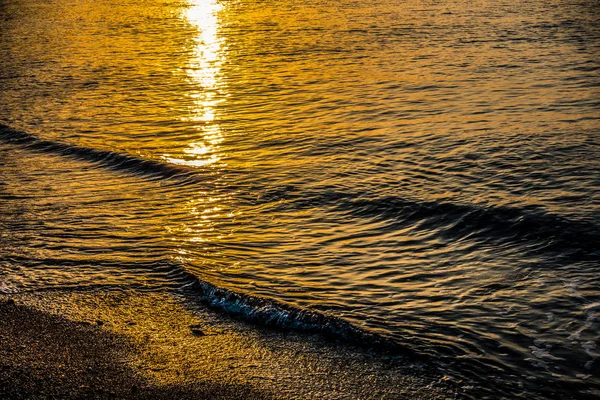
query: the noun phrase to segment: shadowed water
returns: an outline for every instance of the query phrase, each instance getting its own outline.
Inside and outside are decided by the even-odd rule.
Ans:
[[[129,287],[158,291],[186,288],[215,309],[281,328],[313,331],[355,342],[401,351],[434,363],[463,387],[467,397],[585,398],[600,395],[598,333],[600,254],[600,13],[594,1],[369,2],[351,1],[87,1],[46,3],[32,0],[0,1],[0,8],[0,291],[11,292],[59,288],[116,290]]]

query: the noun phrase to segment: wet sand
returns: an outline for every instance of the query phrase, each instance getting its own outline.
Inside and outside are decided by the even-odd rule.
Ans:
[[[153,294],[136,291],[92,293],[82,292],[53,291],[42,293],[0,295],[0,398],[15,399],[81,398],[164,399],[361,399],[376,398],[405,399],[436,399],[457,398],[460,385],[424,364],[327,341],[317,336],[274,331],[226,318],[202,307],[182,295]]]

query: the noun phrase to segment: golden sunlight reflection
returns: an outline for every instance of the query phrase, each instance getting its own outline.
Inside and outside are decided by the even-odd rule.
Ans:
[[[219,28],[219,12],[223,8],[216,0],[191,0],[182,17],[198,31],[198,35],[194,39],[194,47],[191,60],[186,67],[186,74],[193,88],[192,92],[188,94],[193,103],[190,110],[190,115],[182,119],[195,123],[195,128],[199,133],[197,140],[190,142],[181,155],[164,154],[163,158],[171,163],[196,167],[200,167],[214,164],[220,161],[219,152],[219,145],[224,139],[219,125],[215,120],[215,107],[221,100],[223,92],[223,85],[219,75],[224,57],[224,47],[221,39],[218,34]]]

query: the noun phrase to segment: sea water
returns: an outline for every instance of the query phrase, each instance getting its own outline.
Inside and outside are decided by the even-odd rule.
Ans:
[[[87,290],[188,290],[214,309],[279,328],[319,332],[347,341],[412,355],[441,369],[448,379],[476,388],[472,397],[579,398],[600,396],[599,328],[600,294],[600,9],[596,1],[532,1],[184,0],[9,0],[0,2],[0,291]]]

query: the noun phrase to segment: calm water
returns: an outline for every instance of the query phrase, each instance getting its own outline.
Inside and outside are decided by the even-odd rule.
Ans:
[[[468,397],[580,398],[600,396],[600,286],[600,8],[596,1],[460,1],[124,0],[0,0],[0,290],[7,292],[36,291],[58,288],[113,290],[128,287],[159,291],[186,288],[217,309],[274,325],[333,333],[354,340],[375,340],[397,349],[410,349],[464,386]]]

